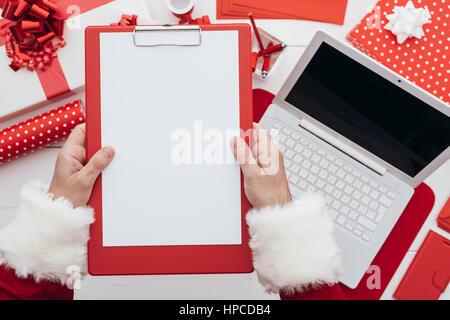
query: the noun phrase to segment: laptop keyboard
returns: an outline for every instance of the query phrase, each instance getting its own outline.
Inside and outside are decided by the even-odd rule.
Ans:
[[[276,129],[279,133],[279,149],[283,154],[287,177],[293,194],[300,192],[311,192],[321,194],[327,203],[329,216],[334,220],[336,225],[366,242],[370,242],[375,232],[392,205],[397,195],[394,191],[353,167],[334,153],[329,152],[305,136],[300,134],[298,130],[289,127],[278,121],[273,124],[271,129]]]

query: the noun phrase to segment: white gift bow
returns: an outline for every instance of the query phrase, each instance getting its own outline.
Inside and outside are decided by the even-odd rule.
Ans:
[[[384,28],[391,31],[395,35],[397,36],[397,42],[401,44],[410,37],[414,37],[420,39],[424,36],[424,32],[422,28],[424,24],[431,23],[431,16],[429,11],[427,7],[423,8],[415,8],[413,3],[410,0],[405,7],[397,6],[394,9],[394,13],[386,16],[389,21]]]

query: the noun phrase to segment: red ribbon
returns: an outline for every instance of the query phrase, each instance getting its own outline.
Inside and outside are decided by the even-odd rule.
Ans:
[[[38,70],[42,71],[51,65],[56,56],[56,51],[66,44],[62,37],[63,33],[64,20],[55,16],[59,7],[49,0],[21,0],[18,2],[9,1],[4,4],[2,16],[11,22],[8,27],[10,33],[5,34],[5,43],[7,56],[12,60],[10,67],[15,71],[25,67],[31,71]],[[59,42],[55,44],[50,40],[58,38]]]
[[[190,11],[184,14],[177,14],[173,12],[171,13],[175,16],[180,19],[179,23],[180,25],[184,24],[197,25],[211,24],[210,19],[208,15],[203,16],[199,18],[195,19],[192,18],[192,12],[194,8],[193,7]]]
[[[0,22],[0,46],[1,46],[5,45],[6,41],[6,36],[9,32],[9,28],[13,23],[10,21],[5,19],[1,19]]]

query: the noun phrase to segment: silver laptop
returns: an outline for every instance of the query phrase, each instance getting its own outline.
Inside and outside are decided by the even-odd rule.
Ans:
[[[450,107],[405,79],[369,58],[352,47],[320,31],[316,35],[260,122],[270,131],[276,129],[279,146],[284,156],[285,165],[291,192],[295,196],[307,191],[321,194],[326,200],[330,217],[335,221],[337,242],[342,251],[344,268],[340,281],[352,289],[357,286],[412,196],[414,188],[450,157]]]

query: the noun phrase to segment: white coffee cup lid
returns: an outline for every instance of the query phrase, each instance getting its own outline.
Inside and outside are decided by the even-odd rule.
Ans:
[[[167,0],[166,2],[168,7],[170,11],[176,14],[185,14],[189,12],[193,8],[194,4],[194,0]]]

